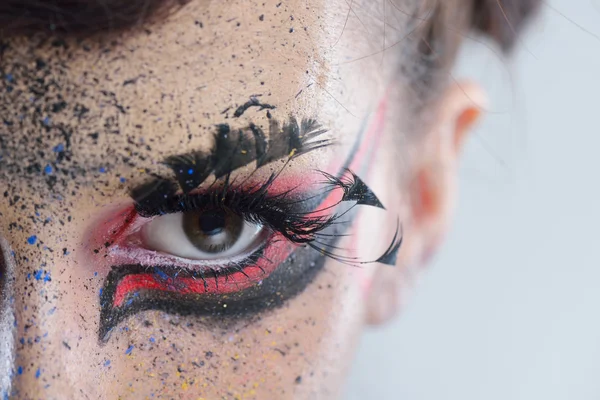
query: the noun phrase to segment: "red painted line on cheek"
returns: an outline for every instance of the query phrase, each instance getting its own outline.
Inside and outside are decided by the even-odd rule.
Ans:
[[[124,276],[117,285],[113,299],[113,307],[120,307],[130,296],[141,290],[155,290],[180,294],[219,294],[234,293],[255,285],[267,277],[295,250],[297,246],[287,241],[279,234],[275,234],[271,239],[271,243],[264,251],[263,257],[258,260],[256,264],[245,267],[242,272],[237,272],[224,276],[214,276],[210,270],[204,271],[205,275],[203,279],[199,277],[179,276],[173,277],[155,273],[133,274]]]

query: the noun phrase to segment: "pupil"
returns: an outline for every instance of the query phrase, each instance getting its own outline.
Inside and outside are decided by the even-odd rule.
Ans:
[[[200,215],[198,219],[199,228],[205,235],[210,236],[216,235],[222,232],[225,227],[226,223],[226,217],[224,211],[216,211],[214,212],[206,212]]]
[[[182,227],[187,237],[193,245],[201,251],[215,254],[223,252],[232,247],[238,240],[244,228],[244,220],[226,209],[210,209],[208,210],[198,211],[185,214],[182,223]]]

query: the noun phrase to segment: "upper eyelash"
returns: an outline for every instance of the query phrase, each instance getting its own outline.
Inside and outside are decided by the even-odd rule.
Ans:
[[[323,215],[309,216],[319,210],[306,210],[307,205],[315,203],[315,197],[303,198],[293,195],[293,189],[277,194],[270,194],[268,190],[278,175],[274,174],[264,184],[252,186],[248,188],[232,187],[227,179],[221,187],[214,187],[203,193],[187,194],[182,194],[171,196],[156,204],[146,202],[142,203],[136,203],[136,210],[142,217],[151,217],[165,214],[195,211],[210,208],[223,208],[235,213],[248,222],[258,223],[278,232],[292,242],[299,244],[306,243],[314,240],[317,234],[331,225],[336,219],[336,215]]]
[[[340,178],[325,172],[319,171],[326,179],[322,182],[326,188],[318,194],[308,197],[298,197],[293,195],[294,188],[278,194],[269,194],[268,190],[278,176],[275,172],[264,184],[252,186],[246,189],[238,187],[233,188],[227,175],[222,186],[211,186],[208,192],[193,194],[181,194],[168,197],[156,204],[145,202],[136,204],[136,211],[145,218],[170,213],[195,211],[208,208],[224,208],[235,213],[249,222],[262,224],[279,233],[288,240],[296,244],[306,244],[326,256],[342,263],[350,265],[359,265],[377,262],[394,265],[402,242],[401,227],[399,223],[391,243],[383,254],[375,260],[363,261],[358,258],[336,254],[327,248],[339,249],[317,241],[319,234],[334,224],[357,205],[365,205],[385,209],[377,197],[359,177],[347,168]],[[320,209],[314,209],[309,205],[320,204],[335,188],[344,191],[340,200],[333,204]],[[340,203],[349,201],[356,202],[348,209],[341,213],[319,214],[324,211],[336,208]],[[333,233],[325,236],[340,237],[344,234]]]

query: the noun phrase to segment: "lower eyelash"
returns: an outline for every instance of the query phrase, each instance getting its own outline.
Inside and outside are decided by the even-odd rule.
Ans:
[[[184,270],[204,272],[202,271],[218,271],[219,273],[229,268],[231,268],[248,265],[254,261],[256,256],[262,254],[266,248],[279,239],[276,238],[277,234],[268,229],[262,234],[260,246],[252,248],[252,252],[241,255],[232,259],[214,259],[208,260],[183,258],[160,252],[143,248],[139,230],[133,227],[133,232],[123,240],[112,244],[108,250],[106,255],[113,264],[138,264],[143,266],[152,267],[156,265],[167,265]]]
[[[140,309],[156,308],[161,304],[165,307],[173,307],[165,298],[171,296],[182,296],[191,299],[195,296],[202,296],[207,304],[222,300],[229,295],[235,295],[255,287],[260,287],[263,280],[272,275],[297,247],[275,234],[262,246],[240,263],[229,263],[218,268],[195,269],[173,265],[141,265],[134,260],[132,264],[121,264],[113,267],[109,273],[100,297],[101,311],[101,322],[100,337],[101,341],[107,340],[110,330],[123,319]]]

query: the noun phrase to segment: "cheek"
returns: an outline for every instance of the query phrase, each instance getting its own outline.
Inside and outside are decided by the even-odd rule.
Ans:
[[[132,345],[134,349],[129,356],[114,356],[109,375],[118,378],[119,384],[112,382],[110,386],[122,388],[132,384],[129,389],[142,396],[153,392],[157,395],[183,391],[191,397],[218,398],[238,395],[242,398],[278,398],[282,392],[293,393],[298,398],[315,398],[314,394],[337,387],[344,374],[339,365],[348,365],[362,320],[360,309],[362,303],[356,277],[356,269],[335,263],[329,263],[308,288],[284,306],[247,321],[234,323],[210,318],[173,316],[154,311],[147,311],[132,318],[120,328],[122,333],[112,345],[124,351]]]
[[[352,229],[353,234],[347,247],[352,249],[356,249],[354,255],[364,260],[373,260],[379,257],[389,244],[396,231],[397,226],[396,221],[390,218],[389,212],[379,209],[370,208],[361,210],[354,223]],[[359,295],[361,302],[361,307],[364,308],[372,287],[374,277],[379,268],[395,268],[392,266],[384,265],[377,263],[369,263],[356,267],[352,267],[350,272],[353,282],[359,289]]]

